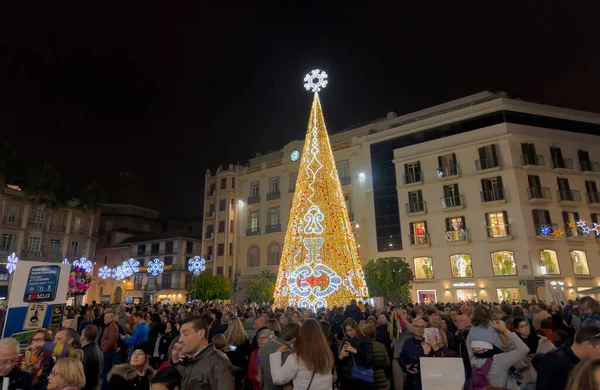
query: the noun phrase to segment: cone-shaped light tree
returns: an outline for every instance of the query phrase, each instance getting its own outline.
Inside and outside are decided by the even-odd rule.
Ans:
[[[296,306],[314,309],[326,306],[330,307],[348,304],[352,298],[359,299],[369,296],[337,170],[325,125],[318,93],[327,83],[325,72],[314,70],[304,78],[305,88],[314,92],[314,97],[294,194],[274,295],[277,307]]]

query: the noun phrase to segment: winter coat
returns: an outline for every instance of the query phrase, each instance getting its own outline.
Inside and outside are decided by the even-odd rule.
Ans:
[[[230,390],[235,388],[232,372],[232,366],[226,355],[222,352],[215,349],[213,344],[208,344],[205,348],[192,358],[188,359],[186,369],[182,379],[181,390]]]
[[[159,350],[159,355],[164,355],[165,359],[168,355],[168,351],[172,341],[176,338],[178,334],[175,332],[170,332],[163,335],[160,341]]]
[[[86,384],[83,390],[90,390],[97,389],[99,384],[101,375],[103,371],[104,359],[103,353],[95,341],[82,347],[83,353],[83,366],[86,379]]]
[[[384,345],[377,341],[373,340],[373,359],[371,368],[373,369],[374,373],[374,380],[372,390],[389,390],[390,386],[390,380],[387,378],[391,368],[391,365],[388,353]]]
[[[290,354],[282,366],[282,352],[276,352],[269,355],[272,379],[274,384],[283,385],[292,381],[294,390],[307,390],[310,383],[310,390],[328,390],[332,388],[332,377],[331,373],[323,374],[315,373],[313,378],[313,372],[309,370],[303,363],[298,361],[297,355]],[[312,383],[310,382],[312,377]]]
[[[349,318],[353,318],[356,322],[359,325],[360,321],[365,319],[364,313],[361,310],[358,305],[350,305],[346,307],[344,314],[345,319]]]
[[[389,357],[393,356],[392,355],[392,350],[391,345],[392,341],[390,337],[388,329],[388,325],[378,325],[376,328],[376,341],[380,342],[385,347]]]
[[[124,389],[131,390],[146,390],[150,389],[150,383],[154,375],[154,370],[150,367],[147,368],[144,376],[139,376],[136,369],[129,364],[121,364],[113,367],[107,376],[108,382],[108,390],[120,390]]]
[[[32,376],[26,372],[19,370],[16,365],[9,373],[8,375],[4,377],[0,376],[0,384],[3,384],[5,378],[9,378],[8,390],[32,390]]]
[[[363,336],[358,336],[353,339],[344,339],[344,341],[348,340],[351,346],[357,350],[356,354],[351,353],[339,362],[337,372],[339,377],[345,379],[351,379],[352,367],[355,364],[364,367],[370,368],[373,360],[373,344],[370,338]]]
[[[527,383],[532,381],[535,382],[537,378],[537,373],[535,369],[531,363],[527,363],[524,358],[514,366],[518,371],[520,371],[523,378],[523,383]],[[540,337],[537,349],[535,354],[544,354],[556,348],[546,337]]]

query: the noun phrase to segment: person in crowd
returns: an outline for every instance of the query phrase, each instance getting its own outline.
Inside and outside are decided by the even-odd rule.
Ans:
[[[148,337],[148,341],[154,346],[156,342],[159,338],[159,334],[164,334],[164,325],[161,320],[159,314],[154,314],[148,313],[146,316],[146,322],[148,325],[149,330]],[[150,318],[148,320],[148,314],[150,314]]]
[[[152,352],[152,345],[147,342],[134,346],[129,363],[117,365],[112,368],[108,375],[108,390],[118,390],[131,388],[142,389],[146,389],[150,388],[150,382],[154,375],[154,371],[150,366],[150,359]]]
[[[399,358],[399,363],[403,370],[407,373],[406,384],[406,389],[411,390],[422,390],[420,366],[420,357],[442,357],[442,352],[439,345],[430,345],[424,342],[424,332],[426,325],[425,320],[418,318],[412,321],[413,337],[406,340],[403,345]]]
[[[158,369],[157,371],[160,372],[168,367],[175,366],[179,368],[183,367],[182,363],[185,356],[183,352],[183,345],[179,341],[179,335],[173,341],[170,346],[167,354],[168,360],[163,363]]]
[[[107,311],[104,315],[104,320],[105,326],[101,338],[100,346],[103,353],[102,389],[106,390],[108,382],[106,376],[116,362],[118,341],[119,339],[119,328],[116,317],[112,312]]]
[[[4,338],[0,340],[0,384],[3,384],[8,378],[8,390],[32,390],[32,378],[31,374],[21,370],[17,365],[19,359],[20,349],[19,343],[14,338]]]
[[[485,341],[490,343],[499,349],[504,349],[504,342],[491,324],[493,317],[492,311],[482,304],[476,307],[473,311],[473,313],[470,319],[471,323],[470,335],[472,340]]]
[[[526,344],[529,349],[527,356],[514,366],[520,373],[524,383],[536,381],[537,373],[531,363],[531,359],[537,354],[544,354],[555,349],[555,346],[545,337],[538,336],[535,332],[532,332],[528,320],[522,317],[513,319],[512,324],[515,331],[520,339]]]
[[[449,317],[445,316],[441,318],[440,328],[445,332],[448,343],[448,348],[452,350],[456,350],[456,343],[455,336],[457,329]]]
[[[90,309],[86,309],[84,317],[79,323],[77,329],[78,334],[81,334],[87,325],[93,324],[96,318],[94,314],[94,311]]]
[[[550,307],[551,321],[552,327],[551,325],[553,331],[557,331],[561,330],[566,331],[570,328],[569,327],[563,314],[563,310],[560,306],[556,304],[552,304]]]
[[[351,304],[346,307],[344,314],[345,319],[352,318],[357,324],[361,321],[365,319],[364,314],[361,310],[359,306],[357,305],[357,301],[353,298],[350,303]]]
[[[67,307],[65,315],[66,319],[64,320],[63,321],[62,325],[63,329],[66,328],[77,329],[77,321],[75,317],[75,312],[73,308],[69,307]]]
[[[258,356],[259,352],[269,340],[270,334],[270,330],[267,328],[261,328],[256,335],[257,348],[252,351],[249,362],[248,368],[247,375],[249,379],[252,384],[252,390],[260,390],[260,382],[261,382],[259,374],[259,361]]]
[[[170,321],[164,324],[165,328],[164,333],[160,339],[159,352],[160,359],[162,364],[165,360],[168,360],[168,350],[170,346],[173,341],[178,335],[177,330],[173,321]]]
[[[219,311],[218,310],[216,316],[218,321],[221,321],[219,325],[213,328],[211,328],[211,333],[213,336],[219,334],[223,334],[227,331],[229,324],[229,320],[230,316],[229,314],[225,314]]]
[[[537,370],[537,388],[541,390],[564,390],[568,381],[569,375],[576,365],[582,361],[600,358],[600,327],[595,325],[587,325],[582,327],[576,332],[573,345],[572,346],[564,345],[544,355]]]
[[[471,323],[469,317],[463,314],[457,316],[457,327],[458,329],[455,336],[455,344],[457,349],[458,355],[463,361],[465,372],[465,380],[468,384],[471,374],[471,366],[469,350],[467,346],[467,340],[471,327]]]
[[[358,388],[370,388],[371,385],[352,377],[352,366],[355,365],[370,368],[372,364],[373,356],[373,345],[371,339],[364,336],[360,330],[356,321],[352,318],[347,318],[344,322],[344,330],[345,336],[343,340],[338,353],[339,363],[337,370],[340,384],[340,388],[344,390]]]
[[[70,328],[64,328],[55,335],[54,342],[45,342],[42,347],[43,350],[51,354],[58,359],[68,357],[74,357],[83,362],[83,352],[80,348],[81,346],[80,337],[74,329]]]
[[[580,322],[580,327],[590,324],[600,326],[600,305],[594,298],[587,296],[581,298],[578,305],[581,313]]]
[[[600,359],[589,359],[589,360],[580,362],[573,370],[569,378],[569,380],[565,389],[568,390],[596,390],[600,389]]]
[[[213,336],[213,344],[215,348],[216,349],[226,354],[229,349],[229,347],[227,343],[227,340],[224,335],[220,334]],[[210,334],[210,329],[209,332]]]
[[[344,308],[342,307],[338,307],[333,310],[333,315],[330,321],[331,325],[331,333],[332,333],[336,339],[339,334],[343,334],[343,324],[345,319],[344,314]]]
[[[543,335],[549,340],[553,343],[556,343],[557,339],[557,335],[553,332],[552,327],[552,323],[551,319],[548,318],[541,320],[540,325],[539,332]]]
[[[290,323],[283,326],[281,337],[270,340],[259,352],[259,356],[260,364],[259,368],[261,380],[260,384],[261,390],[283,390],[283,386],[274,384],[271,374],[270,358],[269,356],[275,352],[283,345],[287,347],[288,351],[282,353],[281,362],[284,364],[289,355],[293,345],[300,331],[300,326],[294,323]]]
[[[83,366],[80,360],[73,358],[63,358],[58,360],[57,360],[50,374],[47,389],[50,390],[80,390],[86,387],[86,378]]]
[[[290,349],[285,345],[280,346],[278,350],[269,356],[271,376],[274,384],[283,385],[292,381],[294,389],[303,390],[330,390],[332,386],[332,371],[334,367],[334,358],[319,324],[315,319],[310,318],[304,321],[294,345],[294,353],[287,358],[282,365],[282,354]]]
[[[98,337],[98,329],[96,325],[88,325],[83,329],[81,341],[83,354],[83,367],[87,384],[82,388],[85,390],[94,390],[98,389],[103,370],[104,356],[100,348],[97,343]]]
[[[389,322],[385,315],[380,315],[377,320],[376,331],[376,340],[381,343],[385,347],[387,352],[390,359],[392,358],[392,340],[390,336],[388,328],[389,326]]]
[[[152,380],[151,386],[151,390],[180,390],[181,388],[182,375],[176,367],[167,367],[167,368],[157,373]]]
[[[242,380],[247,371],[249,357],[251,352],[250,349],[250,342],[246,332],[243,328],[242,322],[237,317],[231,317],[229,321],[229,326],[227,330],[224,334],[230,347],[227,356],[233,366],[233,370],[236,386],[236,388],[240,388]]]
[[[32,385],[34,390],[45,389],[47,388],[48,378],[54,364],[54,362],[51,353],[44,351],[42,347],[45,342],[51,342],[53,339],[47,331],[40,330],[32,335],[29,345],[25,352],[23,360],[21,364],[21,370],[26,372],[32,375]]]
[[[291,313],[291,320],[292,322],[300,325],[301,317],[301,313],[296,310]]]
[[[434,328],[438,329],[439,334],[441,343],[446,347],[449,347],[449,343],[448,338],[446,331],[442,328],[442,320],[441,316],[437,313],[434,313],[430,315],[428,327]]]
[[[546,305],[540,302],[537,306],[538,306],[539,310],[533,317],[533,321],[532,324],[535,330],[540,329],[541,327],[541,322],[545,319],[551,319],[551,315],[547,310]]]
[[[144,318],[144,313],[141,311],[137,311],[133,318],[134,323],[136,326],[132,336],[128,337],[121,335],[121,339],[125,344],[129,346],[129,354],[133,353],[133,349],[135,346],[149,341],[149,334],[150,330],[148,325]]]
[[[275,337],[280,337],[281,335],[281,326],[279,322],[275,319],[270,319],[268,320],[267,321],[267,327],[271,332],[271,334]]]
[[[182,390],[189,390],[202,389],[206,390],[215,389],[222,390],[234,388],[234,382],[232,374],[232,366],[226,355],[221,352],[216,350],[213,345],[208,345],[208,325],[204,319],[199,317],[192,317],[185,322],[181,327],[180,332],[180,342],[184,347],[183,351],[189,358],[185,372],[182,379]]]
[[[377,335],[376,328],[373,324],[367,324],[363,329],[364,336],[371,338],[373,345],[373,359],[371,368],[373,369],[374,373],[373,389],[380,390],[390,390],[390,382],[389,378],[391,373],[391,364],[388,353],[384,345],[375,340]]]
[[[572,327],[574,331],[577,331],[580,327],[581,310],[577,307],[574,307],[570,312],[571,316],[571,327]]]

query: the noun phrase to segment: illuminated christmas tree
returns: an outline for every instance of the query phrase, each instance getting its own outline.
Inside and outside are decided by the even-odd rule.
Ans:
[[[326,306],[330,307],[348,304],[352,298],[359,299],[369,296],[337,170],[325,125],[318,93],[327,83],[327,74],[316,69],[305,77],[305,89],[314,91],[314,97],[294,194],[274,295],[275,303],[278,307],[295,306],[314,309]]]

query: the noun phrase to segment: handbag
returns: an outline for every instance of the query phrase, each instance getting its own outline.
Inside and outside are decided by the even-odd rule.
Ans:
[[[370,383],[374,383],[374,372],[371,368],[367,368],[356,364],[353,356],[352,355],[353,364],[351,372],[351,378],[354,379],[359,380]]]

